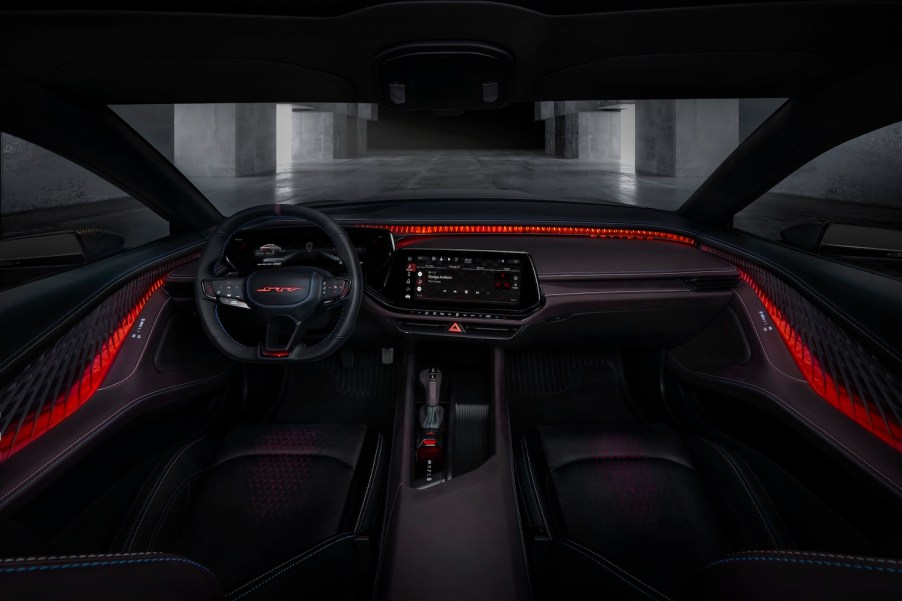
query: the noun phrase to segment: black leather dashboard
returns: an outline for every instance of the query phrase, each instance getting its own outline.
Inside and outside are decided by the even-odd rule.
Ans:
[[[421,308],[401,307],[383,290],[371,289],[363,305],[369,312],[390,321],[401,333],[420,336],[449,336],[519,341],[541,338],[551,340],[588,338],[599,342],[667,345],[681,342],[702,329],[732,297],[732,290],[739,282],[737,270],[730,264],[686,244],[659,240],[615,239],[557,236],[525,236],[459,235],[413,240],[403,251],[438,249],[466,251],[499,251],[527,253],[535,266],[541,300],[527,315],[514,315],[488,310],[474,313],[465,306],[425,306]]]

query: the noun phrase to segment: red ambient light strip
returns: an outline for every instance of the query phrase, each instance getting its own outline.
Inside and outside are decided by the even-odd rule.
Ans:
[[[882,415],[857,395],[851,393],[824,370],[820,363],[782,313],[757,284],[747,273],[740,269],[740,276],[754,291],[768,312],[795,362],[813,390],[821,397],[848,417],[897,450],[902,451],[902,426],[890,414]]]
[[[120,322],[116,328],[102,345],[100,350],[89,363],[81,375],[67,392],[62,393],[55,401],[45,404],[37,414],[32,413],[24,418],[16,431],[0,439],[0,461],[8,458],[60,423],[88,401],[98,389],[107,375],[131,328],[152,295],[163,286],[165,278],[160,278],[154,282],[143,296]]]
[[[655,230],[624,228],[552,226],[488,225],[398,225],[390,224],[386,225],[366,224],[357,227],[386,229],[394,234],[404,236],[430,236],[486,234],[491,235],[538,235],[561,236],[580,236],[596,238],[608,238],[670,241],[694,246],[695,242],[691,237]]]

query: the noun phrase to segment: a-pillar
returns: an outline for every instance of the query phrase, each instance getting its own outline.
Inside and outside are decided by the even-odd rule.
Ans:
[[[257,103],[217,103],[213,104],[177,104],[174,108],[174,164],[187,176],[218,176],[229,177],[273,173],[276,168],[276,105]]]
[[[171,162],[174,160],[174,104],[152,104],[150,105],[114,105],[110,107],[113,111]]]
[[[645,100],[636,102],[635,126],[636,136],[636,171],[665,176],[690,177],[706,177],[737,147],[739,140],[739,105],[737,99],[716,99],[672,100]]]

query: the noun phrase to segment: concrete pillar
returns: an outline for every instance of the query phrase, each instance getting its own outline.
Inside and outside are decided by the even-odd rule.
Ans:
[[[739,120],[738,101],[734,99],[701,99],[697,100],[649,100],[636,102],[636,170],[657,175],[689,177],[704,177],[710,174],[739,143]]]
[[[624,105],[620,113],[620,129],[621,133],[620,148],[620,159],[621,165],[631,167],[635,165],[636,144],[635,135],[635,105]]]
[[[367,122],[377,118],[377,109],[374,105],[349,103],[311,103],[297,107],[293,113],[292,160],[296,161],[346,158],[364,155],[367,151]]]
[[[218,103],[214,104],[175,104],[174,163],[187,176],[214,176],[230,177],[274,173],[276,166],[276,105],[251,103]]]
[[[292,105],[286,104],[279,104],[276,111],[277,143],[277,165],[290,164],[292,161],[292,133],[293,129],[292,118]]]
[[[577,129],[575,133],[577,154],[574,158],[588,160],[611,161],[620,161],[621,155],[621,117],[619,111],[596,111],[578,113],[575,120]]]
[[[624,132],[624,127],[632,125],[632,121],[624,123],[620,116],[620,111],[632,101],[608,100],[591,100],[587,101],[545,101],[535,103],[535,120],[543,120],[545,124],[545,152],[550,155],[566,158],[605,161],[621,161],[625,133],[627,148],[632,156],[632,147],[629,143],[632,139],[632,129],[628,132]]]
[[[557,157],[564,158],[566,151],[566,120],[564,114],[550,119],[553,123],[553,127],[554,139],[552,149],[552,154]]]
[[[356,106],[356,114],[353,127],[349,124],[349,156],[362,156],[366,154],[368,150],[368,122],[378,120],[378,105],[369,103],[358,103]]]
[[[556,150],[555,143],[556,139],[555,128],[555,118],[549,118],[544,120],[545,131],[544,134],[544,149],[546,154],[554,156]]]
[[[316,111],[293,110],[292,119],[292,161],[331,159],[335,158],[334,145],[334,128],[335,114]]]
[[[151,144],[165,157],[171,162],[174,160],[174,104],[158,104],[156,105],[116,105],[109,107],[115,112],[131,127]]]
[[[347,123],[347,147],[349,157],[364,156],[367,152],[367,135],[368,121],[360,117],[349,116]]]
[[[554,109],[556,104],[552,101],[543,101],[541,102],[536,102],[534,106],[534,119],[543,121],[545,126],[544,145],[545,153],[549,155],[555,156],[556,152],[556,130]]]

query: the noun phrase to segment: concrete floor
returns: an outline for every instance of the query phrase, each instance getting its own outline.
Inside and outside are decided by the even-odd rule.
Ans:
[[[638,174],[617,164],[555,158],[542,151],[377,151],[360,158],[302,162],[280,167],[275,174],[235,178],[195,178],[191,179],[220,211],[227,215],[247,207],[267,203],[300,203],[316,200],[356,200],[379,194],[420,190],[495,190],[518,191],[553,200],[596,200],[670,210],[678,208],[701,183],[702,178],[676,178]],[[128,246],[135,246],[166,235],[169,227],[163,220],[134,200],[120,199],[4,215],[2,225],[4,236],[22,232],[50,231],[61,227],[103,227],[126,235]],[[767,194],[737,216],[734,223],[741,229],[771,239],[779,239],[779,231],[788,224],[818,218],[868,225],[884,225],[898,221],[896,209],[869,208],[862,212],[862,205],[778,194]]]
[[[308,161],[281,166],[275,175],[228,178],[191,178],[201,191],[226,215],[254,204],[336,199],[354,200],[391,192],[423,190],[497,190],[521,192],[552,200],[598,200],[671,210],[677,208],[701,182],[703,178],[674,178],[635,174],[631,168],[624,169],[619,164],[558,158],[546,155],[542,151],[466,150],[437,151],[419,150],[415,151],[372,151],[366,157],[320,161]]]

